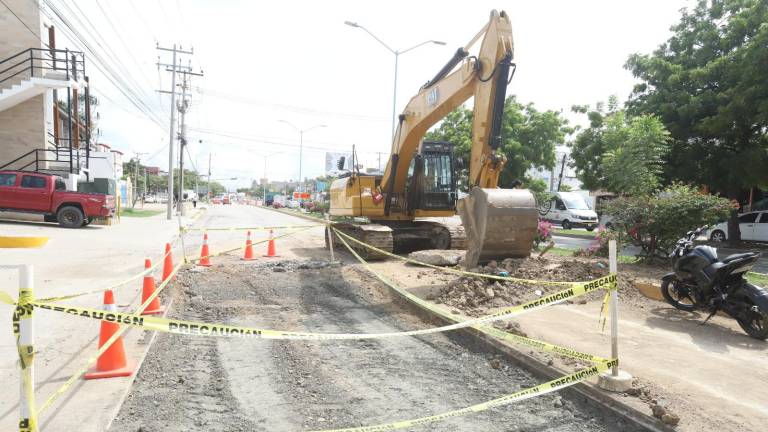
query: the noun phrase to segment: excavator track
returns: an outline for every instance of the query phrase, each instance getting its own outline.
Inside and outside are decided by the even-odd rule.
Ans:
[[[344,223],[333,225],[334,228],[360,241],[385,251],[392,253],[394,249],[393,230],[387,226],[376,224],[355,224]],[[355,242],[346,241],[361,257],[367,260],[381,260],[387,258],[387,256],[365,247]],[[333,236],[334,248],[343,247],[345,246],[339,241],[338,236]],[[326,247],[328,247],[328,235],[325,236]]]

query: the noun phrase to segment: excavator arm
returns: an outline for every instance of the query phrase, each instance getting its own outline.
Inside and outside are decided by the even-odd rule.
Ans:
[[[409,102],[400,117],[392,148],[391,157],[380,183],[387,199],[385,214],[389,213],[389,204],[394,197],[404,193],[408,167],[415,152],[428,129],[470,98],[474,96],[474,111],[472,133],[472,143],[469,176],[470,185],[491,188],[497,187],[499,176],[505,162],[504,157],[495,153],[501,142],[501,128],[505,96],[513,54],[513,44],[511,23],[505,12],[500,13],[493,10],[488,22],[467,46],[458,49],[454,56]],[[482,37],[482,42],[477,56],[468,56],[469,49]]]
[[[502,126],[507,85],[509,81],[514,51],[510,19],[506,13],[493,10],[488,22],[467,45],[457,50],[453,57],[409,102],[401,115],[392,145],[391,157],[382,176],[368,176],[353,172],[331,184],[331,214],[337,216],[367,216],[372,224],[346,226],[348,232],[367,242],[372,242],[389,251],[401,240],[433,238],[432,244],[439,248],[452,247],[464,243],[463,239],[451,235],[446,241],[438,241],[446,229],[424,230],[425,224],[415,220],[419,210],[410,204],[421,192],[416,172],[423,163],[414,163],[412,185],[408,186],[409,167],[427,131],[452,111],[470,98],[474,97],[474,114],[472,128],[471,157],[469,167],[469,195],[456,203],[466,236],[467,251],[464,266],[473,268],[479,260],[529,256],[536,231],[538,212],[533,195],[527,190],[498,188],[499,177],[506,161],[505,155],[497,151],[502,143]],[[470,49],[482,39],[477,55],[469,55]],[[453,204],[439,216],[454,213]],[[420,216],[430,216],[429,212],[422,212]]]

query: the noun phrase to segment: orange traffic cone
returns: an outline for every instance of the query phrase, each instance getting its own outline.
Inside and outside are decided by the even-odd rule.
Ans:
[[[276,254],[275,241],[274,243],[273,232],[274,231],[270,230],[269,235],[269,239],[268,244],[267,253],[264,257],[277,257],[280,256]]]
[[[199,266],[203,266],[208,267],[212,265],[210,259],[210,254],[208,244],[208,236],[206,232],[203,238],[203,242],[200,259],[198,263]]]
[[[144,304],[151,295],[155,292],[156,288],[155,281],[152,275],[148,273],[144,278],[142,294],[142,304]],[[160,303],[159,297],[156,296],[145,310],[140,315],[152,315],[161,314],[166,310]],[[151,263],[150,259],[145,259],[145,269],[151,269]]]
[[[171,251],[171,247],[170,243],[166,243],[162,279],[163,282],[167,280],[170,276],[173,271],[174,266],[173,263]]]
[[[249,230],[247,233],[246,244],[244,254],[242,260],[251,260],[255,259],[254,257],[251,237],[251,233]]]
[[[84,375],[84,379],[93,379],[117,377],[129,376],[134,373],[136,366],[135,361],[128,361],[126,358],[122,337],[119,337],[108,349],[99,356],[95,368]],[[120,325],[114,322],[102,321],[101,326],[99,340],[99,349],[118,331]],[[110,312],[118,312],[114,303],[114,296],[112,290],[106,290],[104,296],[104,310]]]

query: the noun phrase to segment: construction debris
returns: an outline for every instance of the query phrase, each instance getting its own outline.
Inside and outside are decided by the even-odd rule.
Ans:
[[[407,256],[411,259],[428,264],[439,266],[453,266],[458,265],[460,261],[465,255],[465,251],[461,250],[423,250],[419,251],[413,252]]]
[[[489,309],[503,307],[523,303],[563,289],[563,286],[503,281],[470,276],[464,276],[450,282],[437,294],[435,302],[447,305],[471,316],[479,316],[488,313]],[[508,258],[501,262],[491,261],[488,265],[472,269],[474,272],[507,276],[516,278],[555,281],[587,281],[606,275],[607,271],[589,262],[576,260],[571,258],[554,257],[545,259],[533,258]]]

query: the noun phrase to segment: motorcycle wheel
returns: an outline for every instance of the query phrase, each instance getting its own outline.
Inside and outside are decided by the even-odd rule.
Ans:
[[[693,312],[695,309],[695,305],[693,300],[690,296],[687,289],[676,279],[674,280],[663,280],[661,286],[661,292],[666,301],[671,305],[680,310],[688,312]]]
[[[741,328],[751,337],[762,340],[768,339],[768,311],[762,309],[758,307],[757,311],[752,309],[756,305],[748,298],[744,298],[744,300],[750,307],[738,317],[736,319]]]

